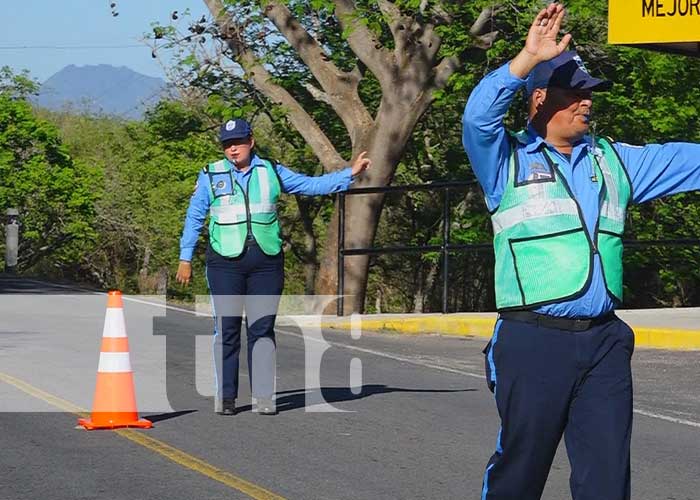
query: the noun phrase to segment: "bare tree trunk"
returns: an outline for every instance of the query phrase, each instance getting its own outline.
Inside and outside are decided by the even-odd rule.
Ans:
[[[156,278],[156,291],[155,289],[157,295],[166,295],[167,291],[168,275],[168,268],[164,266],[161,266],[158,271]]]
[[[413,304],[413,313],[423,313],[425,295],[424,291],[423,270],[423,266],[419,265],[416,269],[414,276],[415,288]]]
[[[149,273],[150,259],[153,253],[147,245],[144,252],[144,256],[142,266],[139,271],[138,280],[138,288],[140,294],[153,294],[164,295],[167,293],[168,273],[168,268],[165,266],[161,266],[155,274]]]
[[[379,221],[384,195],[356,195],[346,196],[345,203],[346,216],[345,223],[345,249],[366,248],[372,245]],[[345,296],[344,305],[344,314],[362,311],[364,307],[369,264],[369,256],[362,255],[344,257],[344,289],[341,293]],[[336,206],[326,238],[326,242],[316,283],[316,292],[321,295],[335,295],[338,291],[338,262],[337,258],[338,246],[338,226],[339,210]],[[335,314],[335,304],[331,304],[325,312],[329,314]]]
[[[150,247],[147,246],[144,251],[143,263],[139,271],[138,280],[138,288],[140,294],[148,294],[152,292],[151,286],[149,278],[148,267],[150,263],[151,252]]]
[[[313,220],[316,213],[312,213],[313,209],[313,202],[309,199],[299,196],[295,196],[298,207],[304,233],[304,248],[303,253],[300,252],[298,256],[302,262],[304,271],[304,291],[305,295],[313,295],[314,293],[318,264],[317,251],[317,242],[313,227]]]
[[[439,268],[438,261],[433,262],[435,263],[431,263],[425,281],[423,289],[426,291],[426,296],[432,290],[434,290],[434,286],[435,280],[438,274]],[[424,307],[423,307],[420,312],[424,312]],[[425,296],[423,304],[425,305]]]
[[[404,105],[391,107],[387,112],[380,110],[370,148],[356,147],[357,152],[368,150],[373,163],[372,168],[352,187],[385,186],[390,184],[396,167],[402,155],[411,132],[417,121],[427,107],[408,109]],[[345,249],[367,248],[372,246],[380,218],[384,200],[384,194],[345,195]],[[344,314],[363,311],[368,277],[369,256],[346,256],[344,268]],[[338,226],[339,208],[337,205],[327,234],[316,286],[317,293],[323,295],[335,295],[338,291]],[[325,312],[330,315],[335,312],[330,305]]]

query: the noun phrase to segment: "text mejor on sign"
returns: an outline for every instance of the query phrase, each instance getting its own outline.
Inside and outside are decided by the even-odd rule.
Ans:
[[[673,42],[691,42],[700,41],[700,0],[609,0],[609,29],[608,42],[614,44],[654,43]]]

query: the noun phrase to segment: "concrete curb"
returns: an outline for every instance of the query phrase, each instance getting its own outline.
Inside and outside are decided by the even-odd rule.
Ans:
[[[393,333],[414,335],[430,333],[455,336],[491,338],[496,320],[496,313],[462,313],[464,314],[368,315],[356,315],[340,318],[332,316],[314,317],[295,317],[295,323],[301,326],[313,324],[322,328],[346,330],[358,329],[374,331],[384,331]],[[619,311],[619,316],[634,329],[636,340],[635,347],[646,348],[681,350],[700,350],[700,330],[659,326],[645,326],[634,319],[635,311]]]

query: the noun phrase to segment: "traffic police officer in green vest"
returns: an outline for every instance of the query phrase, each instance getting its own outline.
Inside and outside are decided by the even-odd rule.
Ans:
[[[565,9],[555,2],[537,14],[522,50],[513,60],[487,75],[472,92],[463,115],[463,144],[486,197],[494,232],[496,302],[500,314],[491,340],[485,350],[487,381],[494,392],[501,423],[494,453],[485,469],[481,500],[537,500],[541,495],[558,445],[563,434],[571,466],[570,489],[575,500],[628,500],[630,496],[630,444],[632,424],[632,392],[631,359],[634,347],[634,332],[613,313],[623,299],[622,242],[627,205],[700,188],[700,144],[676,143],[634,146],[591,136],[590,124],[593,92],[610,90],[612,83],[591,76],[575,51],[566,51],[572,35],[557,39]],[[524,87],[529,99],[528,129],[516,133],[508,132],[502,122],[518,90]]]
[[[238,376],[242,311],[246,311],[246,328],[248,343],[248,362],[252,393],[258,413],[267,415],[276,413],[274,401],[275,347],[274,323],[284,279],[284,259],[276,204],[281,193],[312,195],[325,195],[347,190],[353,178],[371,166],[371,162],[362,152],[350,168],[315,177],[299,174],[275,162],[261,158],[254,151],[255,142],[250,124],[242,119],[231,119],[221,126],[220,137],[225,158],[205,166],[200,173],[186,215],[180,246],[180,262],[176,276],[178,283],[189,283],[191,276],[191,261],[198,238],[207,216],[209,216],[209,241],[206,251],[206,277],[212,297],[215,321],[214,353],[216,369],[216,386],[215,408],[218,414],[235,415],[235,400],[238,395]]]

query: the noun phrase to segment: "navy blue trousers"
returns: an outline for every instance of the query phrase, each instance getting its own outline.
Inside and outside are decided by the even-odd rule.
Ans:
[[[239,355],[241,343],[242,312],[246,310],[247,357],[251,387],[254,397],[271,399],[274,394],[275,360],[275,339],[274,326],[279,300],[284,284],[284,257],[282,252],[274,256],[268,256],[256,244],[246,248],[238,258],[224,258],[209,247],[206,253],[206,275],[213,301],[215,323],[214,353],[217,375],[217,400],[237,398],[239,385]]]
[[[539,327],[520,321],[498,319],[491,342],[485,351],[487,379],[493,389],[501,423],[495,453],[488,462],[483,482],[481,500],[540,500],[557,447],[563,434],[571,467],[570,488],[574,500],[630,500],[630,444],[632,424],[632,390],[631,359],[634,348],[634,333],[624,322],[616,318],[608,322],[580,332]]]

